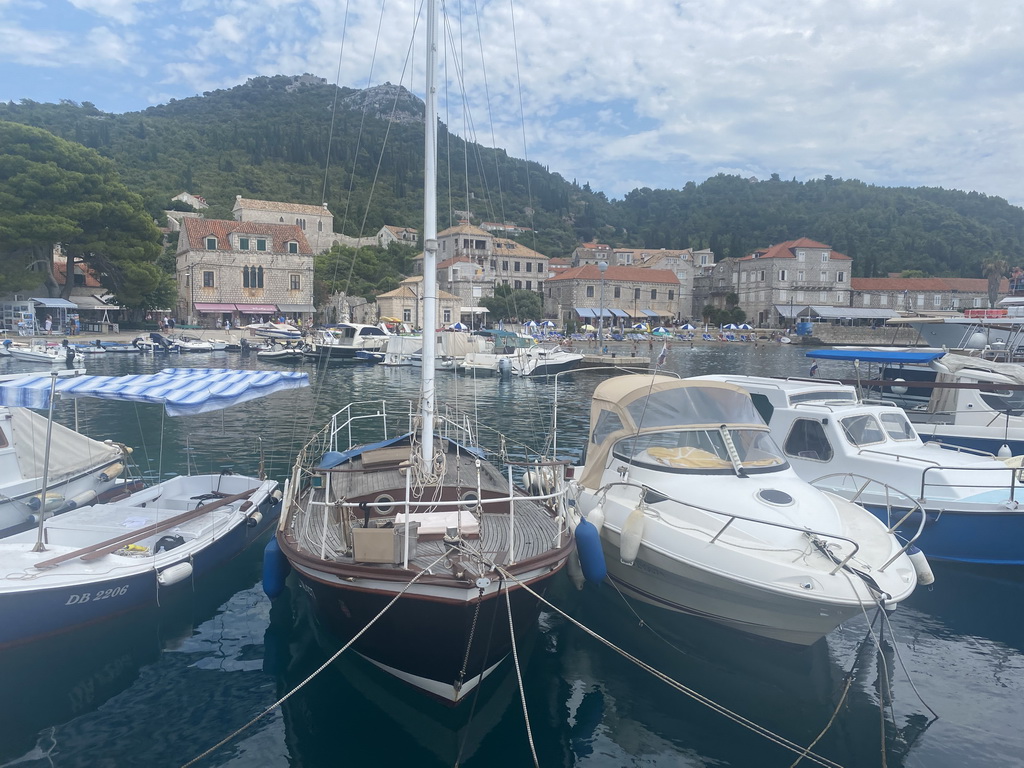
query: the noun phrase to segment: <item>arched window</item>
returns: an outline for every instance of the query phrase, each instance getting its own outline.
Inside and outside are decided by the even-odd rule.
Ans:
[[[256,271],[257,278],[256,283],[257,288],[264,288],[264,271],[261,265]]]
[[[246,288],[250,287],[250,279],[249,270],[247,266],[243,266],[242,271],[242,279],[243,287]]]
[[[257,288],[257,271],[255,266],[249,266],[249,288]]]

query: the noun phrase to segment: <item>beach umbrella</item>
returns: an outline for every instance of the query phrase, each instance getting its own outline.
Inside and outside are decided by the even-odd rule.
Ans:
[[[747,323],[742,323],[744,324],[739,325],[739,329],[746,330],[752,330],[752,326],[751,325]]]
[[[539,324],[543,327],[548,328],[553,328],[557,325],[552,321],[550,320],[546,320],[542,322]]]
[[[640,330],[644,331],[648,330],[646,324],[641,323],[637,323],[631,326],[633,330]]]
[[[468,326],[460,322],[457,322],[447,327],[449,330],[453,330],[457,331],[468,330]]]
[[[668,334],[671,332],[666,327],[660,326],[653,329],[652,333],[657,334]]]
[[[588,324],[584,324],[586,325],[581,326],[581,330],[584,331],[594,331],[597,329],[592,325]]]
[[[724,326],[725,331],[726,330],[737,330],[738,326],[733,323],[731,323]]]
[[[527,322],[523,325],[526,327],[532,328],[537,327],[538,324],[535,321],[531,320]]]
[[[682,326],[681,327],[682,330],[695,330],[695,326],[691,324],[687,323]]]

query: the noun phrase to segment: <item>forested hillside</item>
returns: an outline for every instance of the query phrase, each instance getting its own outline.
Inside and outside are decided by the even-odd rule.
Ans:
[[[1000,257],[1015,265],[1024,261],[1024,211],[997,197],[931,188],[881,188],[850,180],[782,181],[778,176],[760,181],[722,175],[675,190],[637,189],[617,201],[541,166],[461,139],[441,128],[439,227],[455,223],[454,211],[471,210],[475,221],[509,221],[536,231],[519,239],[549,256],[567,256],[579,242],[595,239],[614,245],[647,248],[711,248],[718,258],[743,255],[752,249],[803,236],[818,240],[854,258],[854,275],[871,276],[912,269],[931,275],[980,277],[983,263]],[[0,103],[0,120],[31,124],[90,147],[114,161],[126,186],[142,195],[154,217],[182,190],[204,196],[211,206],[207,216],[228,218],[236,195],[311,204],[326,200],[335,217],[337,230],[355,236],[373,233],[384,223],[421,228],[422,102],[400,87],[388,85],[360,91],[280,75],[123,115],[105,114],[89,104]],[[334,141],[327,165],[333,115]]]

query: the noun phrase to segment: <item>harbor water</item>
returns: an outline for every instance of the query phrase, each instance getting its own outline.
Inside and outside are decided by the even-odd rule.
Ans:
[[[531,766],[577,766],[592,768],[816,765],[885,766],[943,768],[1020,766],[1024,749],[1024,573],[936,566],[936,584],[919,590],[887,619],[871,613],[849,622],[810,648],[796,648],[741,635],[694,618],[672,616],[624,600],[609,583],[578,591],[564,577],[551,592],[535,633],[521,640],[521,680],[510,663],[457,710],[437,705],[347,653],[318,672],[340,645],[317,628],[302,591],[292,588],[271,604],[259,586],[261,551],[254,550],[228,565],[184,600],[28,646],[0,651],[0,767],[184,766],[248,723],[248,728],[194,764],[198,766]],[[350,364],[310,371],[311,386],[216,413],[171,419],[151,404],[59,403],[57,419],[99,439],[114,439],[135,447],[135,458],[151,481],[190,470],[256,472],[262,454],[268,475],[283,482],[297,448],[348,401],[388,399],[397,408],[416,395],[418,370]],[[556,390],[550,381],[467,377],[438,373],[438,403],[457,405],[505,436],[509,453],[520,442],[536,447],[551,430]],[[665,368],[683,375],[727,373],[806,376],[811,363],[796,345],[723,344],[671,347]],[[604,373],[577,371],[557,386],[557,454],[578,460],[587,431],[589,396]],[[148,373],[166,367],[272,367],[228,352],[198,355],[109,354],[88,356],[89,373]],[[845,364],[821,361],[817,376],[849,377]],[[776,736],[812,750],[804,757],[780,745]],[[616,649],[629,654],[673,681],[658,678]],[[0,373],[27,370],[3,358]],[[487,447],[499,446],[497,432],[480,435]],[[606,640],[605,644],[575,625],[576,621]]]

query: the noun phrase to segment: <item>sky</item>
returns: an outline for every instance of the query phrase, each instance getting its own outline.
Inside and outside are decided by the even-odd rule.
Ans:
[[[1024,3],[1006,0],[793,0],[467,0],[448,0],[442,57],[447,61],[441,117],[456,133],[531,160],[616,199],[640,187],[679,189],[717,174],[804,181],[829,175],[881,186],[929,186],[980,192],[1024,206]],[[353,88],[392,81],[422,95],[422,40],[410,45],[418,8],[408,0],[29,0],[0,0],[0,101],[90,102],[107,113],[129,112],[239,84],[254,76],[310,73]],[[465,92],[469,117],[457,100]]]

